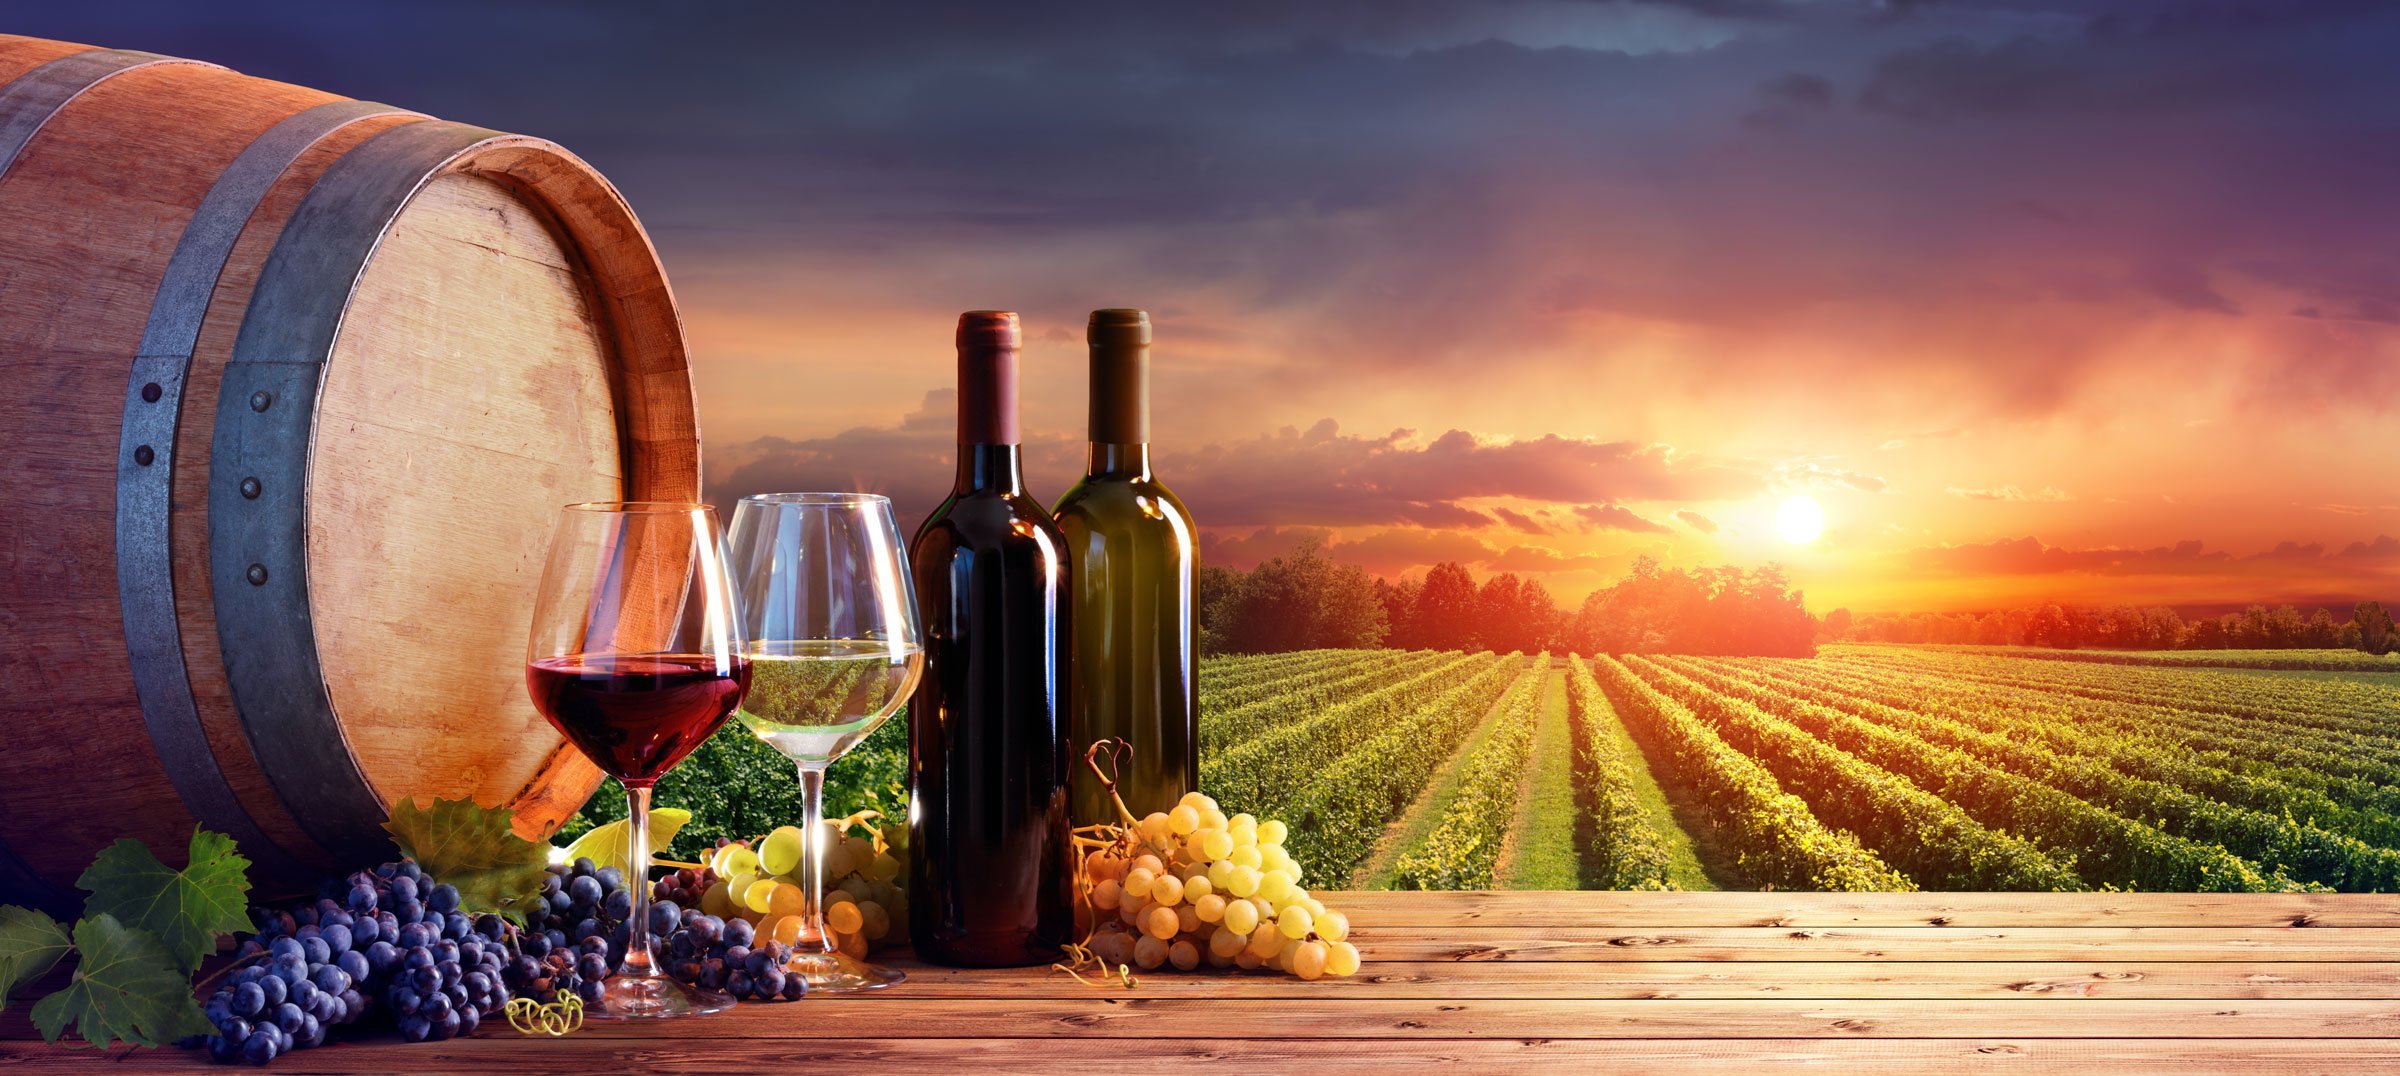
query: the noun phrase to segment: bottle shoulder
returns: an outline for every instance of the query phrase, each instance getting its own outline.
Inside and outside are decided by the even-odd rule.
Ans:
[[[1181,500],[1163,483],[1154,478],[1146,479],[1115,478],[1086,475],[1062,495],[1053,511],[1063,527],[1071,517],[1096,518],[1154,519],[1164,526],[1170,517],[1188,527],[1192,522],[1192,516]]]
[[[919,549],[930,544],[987,544],[1017,538],[1047,538],[1047,544],[1063,541],[1063,533],[1051,513],[1030,495],[989,491],[961,494],[954,492],[937,507],[918,529],[910,545]]]
[[[952,491],[927,518],[921,529],[928,529],[945,523],[968,524],[984,521],[1003,521],[1020,519],[1047,525],[1055,525],[1053,513],[1036,498],[1026,493],[986,490],[963,493]]]

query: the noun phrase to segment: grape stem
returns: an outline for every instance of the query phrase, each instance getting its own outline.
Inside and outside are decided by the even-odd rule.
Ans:
[[[1120,769],[1123,757],[1131,750],[1131,745],[1118,738],[1103,738],[1088,747],[1085,762],[1101,781],[1122,820],[1122,825],[1098,823],[1072,828],[1070,836],[1074,854],[1075,890],[1092,925],[1081,938],[1063,947],[1068,960],[1051,965],[1053,970],[1065,972],[1087,987],[1102,989],[1117,987],[1133,989],[1137,981],[1129,965],[1119,965],[1112,975],[1106,962],[1089,948],[1089,941],[1097,934],[1101,912],[1094,903],[1089,853],[1109,849],[1127,852],[1137,845],[1134,836],[1138,822],[1118,793],[1115,775],[1100,768],[1099,759],[1101,752],[1108,749],[1111,770]],[[1096,965],[1104,981],[1092,981],[1082,973],[1086,967]]]
[[[1051,965],[1052,970],[1064,972],[1085,986],[1096,989],[1106,989],[1119,986],[1129,990],[1136,987],[1137,981],[1129,965],[1119,964],[1112,976],[1107,964],[1082,943],[1070,943],[1064,948],[1069,960]],[[1108,976],[1107,981],[1094,981],[1085,977],[1081,970],[1086,964],[1097,964],[1102,975]]]
[[[846,834],[853,828],[882,818],[880,811],[870,808],[863,808],[835,822],[839,832]],[[870,832],[871,846],[876,853],[881,854],[889,852],[889,846],[884,838],[881,827],[868,827]]]
[[[1131,745],[1122,739],[1110,737],[1095,741],[1087,750],[1086,763],[1102,783],[1125,826],[1132,827],[1138,822],[1118,793],[1116,772],[1121,772],[1123,758],[1132,751]],[[1098,756],[1105,747],[1110,753],[1110,772],[1103,772],[1098,763]]]
[[[263,948],[260,952],[236,959],[228,962],[193,983],[195,994],[227,973],[254,962],[262,958],[267,954]]]

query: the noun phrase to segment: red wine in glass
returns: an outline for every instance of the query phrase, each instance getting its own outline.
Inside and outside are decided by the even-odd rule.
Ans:
[[[751,665],[745,655],[645,654],[585,654],[532,660],[527,669],[528,686],[535,706],[596,765],[628,786],[651,784],[724,725],[735,710],[750,679]]]

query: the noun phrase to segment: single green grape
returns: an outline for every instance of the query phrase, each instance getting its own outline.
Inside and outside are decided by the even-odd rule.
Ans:
[[[728,846],[721,856],[717,869],[721,876],[758,873],[761,865],[758,855],[751,849],[745,846]]]
[[[1238,900],[1225,904],[1222,918],[1226,928],[1237,934],[1248,935],[1258,926],[1261,917],[1257,907],[1246,900]]]
[[[1287,906],[1279,912],[1277,923],[1280,933],[1287,939],[1303,939],[1311,932],[1313,925],[1313,918],[1305,907]]]
[[[804,853],[804,838],[801,830],[794,826],[786,825],[777,828],[768,834],[759,846],[758,859],[767,875],[788,875],[797,868]]]

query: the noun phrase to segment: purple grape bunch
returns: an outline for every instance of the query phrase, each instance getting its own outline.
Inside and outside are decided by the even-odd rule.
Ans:
[[[680,909],[672,900],[660,899],[651,905],[653,930],[665,940],[665,971],[676,980],[706,990],[727,993],[742,1001],[794,1001],[806,996],[807,984],[801,976],[786,972],[794,951],[789,945],[770,939],[760,942],[750,921],[737,918],[723,919],[692,909]]]
[[[631,934],[624,923],[631,913],[632,893],[625,888],[623,874],[617,867],[598,867],[587,857],[551,866],[543,887],[541,902],[532,912],[504,972],[509,989],[547,1004],[569,994],[580,998],[587,1005],[596,1004],[603,993],[605,979],[619,969]]]
[[[413,861],[401,860],[326,883],[315,902],[257,912],[258,933],[243,943],[237,955],[252,962],[232,972],[202,1008],[217,1032],[198,1041],[214,1061],[264,1064],[287,1052],[322,1045],[333,1027],[355,1024],[378,1012],[388,1014],[405,1041],[442,1040],[474,1029],[483,1017],[503,1009],[511,994],[502,974],[514,951],[507,927],[497,916],[470,917],[460,910],[457,890],[427,877]]]
[[[397,901],[421,903],[424,912],[417,923],[402,923],[392,955],[370,954],[370,965],[388,959],[383,999],[404,1042],[439,1041],[473,1031],[484,1018],[498,1013],[512,996],[503,971],[516,952],[504,921],[495,915],[468,916],[458,909],[458,893],[448,885],[433,884],[420,895],[409,877],[391,878],[390,896]]]
[[[520,995],[548,1005],[569,994],[595,1005],[628,949],[632,895],[620,870],[585,859],[550,867],[540,899],[521,930],[492,914],[470,915],[461,908],[460,893],[405,859],[328,881],[313,902],[255,912],[258,929],[236,954],[244,961],[203,1004],[216,1033],[188,1041],[216,1061],[266,1064],[282,1054],[323,1044],[333,1029],[373,1018],[409,1042],[440,1041],[471,1032]],[[720,919],[662,898],[651,905],[651,933],[666,940],[668,974],[748,1001],[793,1000],[806,994],[806,982],[784,971],[792,950],[772,941],[756,946],[752,923]]]

